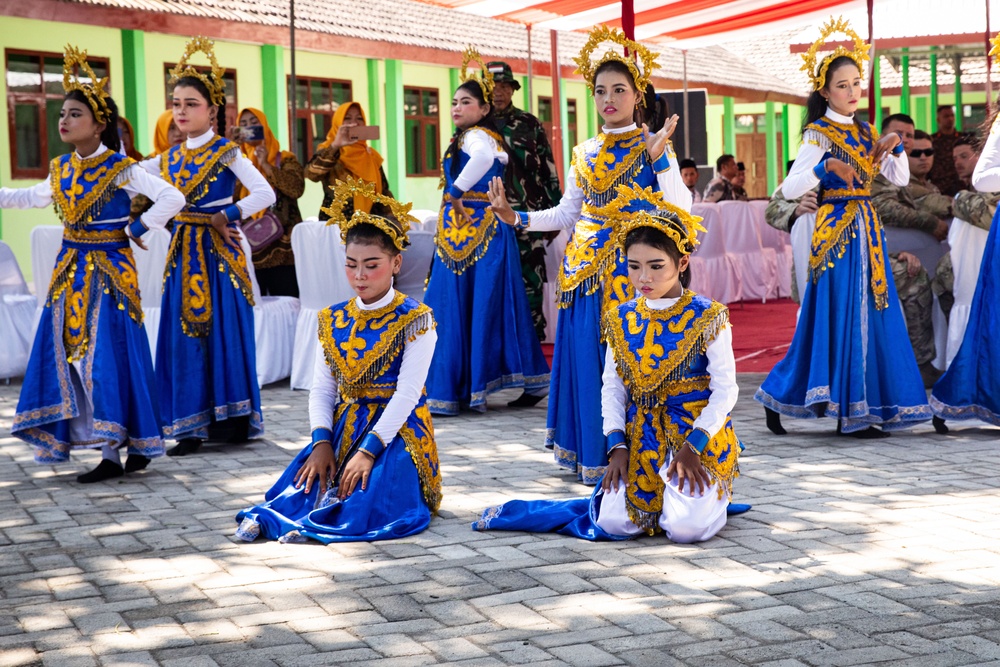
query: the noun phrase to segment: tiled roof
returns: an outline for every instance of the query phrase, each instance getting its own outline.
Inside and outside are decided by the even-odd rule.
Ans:
[[[460,52],[470,43],[488,57],[527,59],[527,35],[524,26],[511,22],[461,13],[453,10],[412,0],[363,0],[354,2],[334,3],[324,0],[295,0],[297,29],[348,37]],[[62,0],[71,3],[211,18],[279,27],[288,25],[288,0]],[[737,58],[720,47],[692,49],[688,53],[688,76],[693,85],[708,83],[754,91],[801,96],[801,91],[754,65]],[[679,50],[658,48],[661,52],[659,75],[675,80],[682,79],[682,54]],[[559,33],[561,63],[570,64],[587,39],[583,33]],[[533,35],[532,56],[536,62],[550,62],[550,50],[547,30]]]

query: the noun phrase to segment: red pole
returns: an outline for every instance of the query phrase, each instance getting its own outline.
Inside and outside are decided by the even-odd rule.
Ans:
[[[550,30],[551,50],[552,109],[553,151],[560,184],[564,186],[563,143],[561,120],[561,87],[560,83],[561,77],[558,54],[558,39],[556,30]]]
[[[869,122],[874,125],[876,116],[875,102],[876,94],[875,87],[876,83],[871,75],[874,73],[874,59],[878,57],[874,47],[873,24],[873,6],[874,0],[867,0],[868,36],[868,41],[871,46],[870,52],[871,60],[871,70],[869,78],[868,107]]]
[[[622,25],[625,36],[630,40],[635,40],[635,23],[634,0],[622,0]]]

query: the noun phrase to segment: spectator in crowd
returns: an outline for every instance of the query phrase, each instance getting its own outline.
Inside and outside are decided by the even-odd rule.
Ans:
[[[252,214],[251,219],[259,220],[270,212],[282,228],[281,234],[269,242],[258,245],[256,238],[247,230],[247,239],[251,242],[253,264],[262,295],[299,297],[299,293],[290,239],[294,226],[303,220],[297,202],[304,192],[304,175],[302,165],[293,153],[280,150],[279,142],[274,136],[262,111],[252,108],[241,110],[237,127],[233,128],[233,140],[239,143],[241,150],[264,177],[275,192],[276,200],[271,209]],[[238,199],[250,194],[244,185],[237,184]],[[249,221],[243,222],[245,228]]]
[[[134,132],[131,124],[124,116],[119,116],[118,123],[118,133],[122,143],[122,147],[121,151],[127,156],[137,161],[141,161],[144,159],[142,154],[135,148]]]
[[[736,177],[732,180],[733,198],[740,201],[748,201],[749,199],[748,195],[745,189],[746,177],[746,170],[743,162],[738,162],[737,167],[738,171]]]
[[[501,61],[487,62],[487,67],[494,77],[493,103],[494,119],[507,145],[509,158],[505,179],[507,197],[513,210],[527,212],[549,209],[559,203],[562,195],[552,150],[543,126],[536,116],[513,105],[513,93],[521,88],[520,82],[514,77],[510,65]],[[544,285],[551,278],[547,275],[545,261],[547,245],[557,236],[558,232],[529,232],[524,229],[515,232],[525,286],[534,327],[540,341],[544,341],[547,322],[544,313]],[[512,402],[515,407],[534,405],[544,397],[526,394]]]
[[[697,189],[697,183],[699,176],[697,165],[693,159],[688,158],[680,161],[679,165],[681,177],[684,184],[690,191],[692,195],[692,199],[693,203],[700,203],[702,200],[702,195]]]
[[[952,156],[958,180],[961,184],[960,191],[974,191],[971,185],[972,175],[980,155],[980,151],[978,147],[978,141],[975,135],[971,133],[964,133],[957,138],[952,150]]]
[[[935,163],[935,151],[931,136],[920,130],[915,130],[913,146],[908,153],[910,169],[910,181],[908,188],[918,206],[942,219],[947,220],[951,214],[951,197],[943,195],[935,184],[928,180],[927,176]],[[954,162],[950,152],[940,156],[940,161]]]
[[[954,148],[960,136],[956,129],[956,120],[955,111],[952,106],[942,105],[937,109],[937,119],[938,131],[932,137],[933,147],[938,158],[930,173],[929,178],[938,188],[942,194],[952,197],[964,187],[957,173],[955,165],[951,159],[945,159],[951,156]]]
[[[738,174],[738,167],[734,156],[730,154],[723,154],[716,161],[717,176],[707,186],[702,200],[707,203],[734,200],[732,181]]]

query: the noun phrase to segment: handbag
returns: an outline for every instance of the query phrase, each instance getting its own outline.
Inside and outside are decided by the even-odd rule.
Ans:
[[[268,209],[260,218],[244,220],[242,224],[242,230],[252,251],[256,252],[266,247],[281,237],[284,232],[283,225],[273,209]]]

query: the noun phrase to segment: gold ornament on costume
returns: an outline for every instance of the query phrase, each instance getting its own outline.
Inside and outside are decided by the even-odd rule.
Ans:
[[[330,216],[327,224],[338,224],[342,239],[346,245],[347,234],[350,229],[359,224],[371,224],[388,235],[397,249],[402,250],[408,244],[408,232],[412,224],[420,222],[410,212],[413,203],[403,204],[389,196],[377,192],[374,185],[367,181],[348,176],[346,180],[338,181],[334,188],[334,197],[329,207],[320,209]],[[367,212],[355,210],[349,221],[344,214],[344,208],[356,195],[360,195],[385,206],[390,210],[393,218],[384,217]]]
[[[578,66],[576,72],[583,76],[591,93],[594,93],[594,74],[600,66],[610,61],[617,61],[626,65],[631,73],[642,104],[645,104],[644,95],[654,70],[660,66],[655,59],[661,54],[651,52],[644,46],[627,38],[621,30],[608,28],[602,24],[591,30],[588,41],[574,61]],[[610,48],[597,60],[593,59],[592,54],[602,43],[614,43],[628,50],[629,56]],[[636,56],[642,63],[641,72],[635,61]]]
[[[1000,54],[1000,32],[996,36],[990,39],[990,43],[992,44],[992,47],[988,54],[988,56],[992,57]]]
[[[460,76],[462,83],[472,80],[476,81],[480,87],[487,103],[492,103],[492,96],[495,84],[493,73],[489,71],[478,51],[473,46],[468,46],[463,53],[463,58]],[[475,63],[478,67],[478,71],[468,72],[469,65]]]
[[[187,44],[184,55],[174,68],[170,72],[170,83],[173,84],[185,77],[193,77],[202,81],[210,93],[210,102],[215,106],[226,106],[226,96],[224,80],[224,69],[218,64],[214,52],[214,42],[202,36],[192,38]],[[195,67],[188,63],[191,56],[199,52],[204,53],[210,61],[210,73],[206,74],[198,71]]]
[[[99,78],[87,62],[87,52],[67,44],[65,49],[63,71],[63,88],[67,94],[73,90],[80,91],[86,98],[98,123],[106,123],[110,118],[111,113],[107,101],[110,97],[106,90],[109,77]],[[79,75],[80,70],[90,79],[90,83],[83,82]]]
[[[618,185],[618,198],[608,207],[619,211],[614,227],[613,240],[623,248],[629,232],[642,227],[651,227],[662,232],[673,240],[682,254],[690,255],[698,244],[697,233],[707,231],[700,223],[702,219],[665,200],[661,192],[653,191],[651,187],[642,188],[636,185]],[[638,202],[644,202],[652,208],[631,212],[624,209]]]
[[[837,58],[843,56],[848,57],[856,63],[863,80],[865,69],[865,63],[870,60],[869,51],[870,47],[850,26],[849,22],[840,17],[836,19],[832,18],[822,26],[820,38],[813,43],[807,53],[803,55],[804,65],[800,68],[807,73],[813,85],[813,90],[819,90],[823,88],[829,65]],[[849,50],[840,45],[822,59],[817,70],[817,54],[825,45],[828,38],[837,32],[853,40],[855,49]]]

